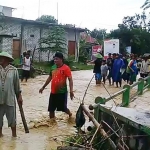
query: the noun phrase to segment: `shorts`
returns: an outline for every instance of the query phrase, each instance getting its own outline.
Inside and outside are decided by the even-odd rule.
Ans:
[[[3,105],[0,105],[0,127],[3,127],[3,118],[5,114],[8,122],[8,127],[15,127],[16,125],[16,107],[14,106],[9,106],[5,104],[1,104]]]
[[[101,80],[101,74],[99,73],[95,73],[95,80]]]
[[[48,111],[50,112],[54,112],[55,110],[65,112],[67,111],[67,93],[62,93],[52,94],[51,92],[50,96],[49,101]]]
[[[24,78],[28,79],[30,76],[30,71],[26,70],[22,70],[22,78]]]
[[[129,78],[130,82],[136,82],[136,77],[138,76],[134,73],[132,74],[130,74],[130,80]]]
[[[148,73],[140,73],[140,77],[142,78],[146,78],[148,75]]]

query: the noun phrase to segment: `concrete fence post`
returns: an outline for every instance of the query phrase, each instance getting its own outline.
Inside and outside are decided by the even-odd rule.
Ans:
[[[100,120],[99,115],[100,115],[99,106],[95,108],[94,111],[94,117],[99,123],[99,118]],[[95,104],[105,104],[105,99],[101,97],[97,97],[95,100]]]
[[[150,89],[150,75],[148,79],[147,78],[148,89]]]
[[[125,89],[125,90],[122,95],[122,105],[123,107],[127,107],[129,105],[130,101],[130,88],[131,90],[130,85],[125,85],[124,84],[123,89]]]
[[[144,86],[144,80],[145,79],[141,78],[137,81],[139,81],[138,86],[138,95],[142,95],[143,94]]]

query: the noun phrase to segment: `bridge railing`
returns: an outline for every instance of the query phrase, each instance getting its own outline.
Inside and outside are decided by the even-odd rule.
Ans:
[[[91,110],[95,109],[94,110],[94,113],[95,119],[98,119],[99,115],[99,104],[104,104],[109,101],[120,95],[122,95],[122,100],[121,104],[120,104],[117,106],[127,107],[131,101],[133,101],[136,96],[141,95],[142,95],[144,91],[150,89],[150,76],[149,76],[145,78],[139,78],[138,81],[131,85],[124,85],[122,90],[119,91],[106,98],[101,97],[97,97],[95,100],[95,104],[94,105],[90,105],[89,108]],[[134,90],[134,95],[133,93]]]

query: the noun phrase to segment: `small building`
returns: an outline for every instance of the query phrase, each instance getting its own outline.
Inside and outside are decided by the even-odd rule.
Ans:
[[[66,37],[67,45],[67,50],[68,55],[74,55],[76,60],[77,60],[79,51],[78,52],[79,47],[80,33],[85,31],[85,29],[77,28],[71,26],[63,25],[51,24],[37,21],[21,19],[22,18],[16,18],[8,16],[3,16],[1,17],[0,18],[0,23],[2,23],[3,27],[4,28],[0,28],[0,35],[5,35],[5,37],[4,38],[0,38],[0,48],[3,50],[8,52],[13,55],[14,58],[19,58],[23,51],[31,50],[32,53],[34,49],[35,49],[34,58],[37,61],[48,61],[48,52],[41,52],[38,50],[39,46],[39,41],[42,37],[46,37],[48,32],[52,26],[59,26],[64,28],[66,32],[65,39]],[[7,38],[7,36],[11,36],[14,38]]]
[[[5,16],[12,17],[12,12],[15,8],[4,6],[0,5],[0,12]]]

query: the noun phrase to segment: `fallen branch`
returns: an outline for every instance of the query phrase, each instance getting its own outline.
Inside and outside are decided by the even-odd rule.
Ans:
[[[79,148],[85,148],[83,149],[87,148],[85,149],[91,149],[87,147],[80,144],[77,144],[77,142],[75,146],[80,146],[77,148],[81,147]],[[68,141],[64,141],[67,143],[72,144],[74,145],[75,143]]]
[[[89,144],[90,145],[91,145],[98,131],[100,127],[100,125],[96,130]]]
[[[118,138],[120,137],[115,130],[113,130],[105,121],[101,121],[115,134]],[[121,139],[121,140],[123,144],[126,148],[128,150],[129,150],[128,146],[126,145],[122,138]],[[119,142],[118,145],[121,149],[124,149]]]
[[[108,140],[108,141],[112,149],[112,150],[116,150],[117,146],[115,144],[110,138],[102,127],[102,125],[98,123],[96,119],[89,113],[91,112],[88,112],[88,111],[84,105],[81,105],[83,109],[83,110],[85,113],[91,120],[96,127],[99,128],[99,131],[102,136],[109,139]]]
[[[56,148],[58,149],[56,150],[85,150],[85,148],[74,147],[70,146],[66,146],[62,147],[61,146]]]

